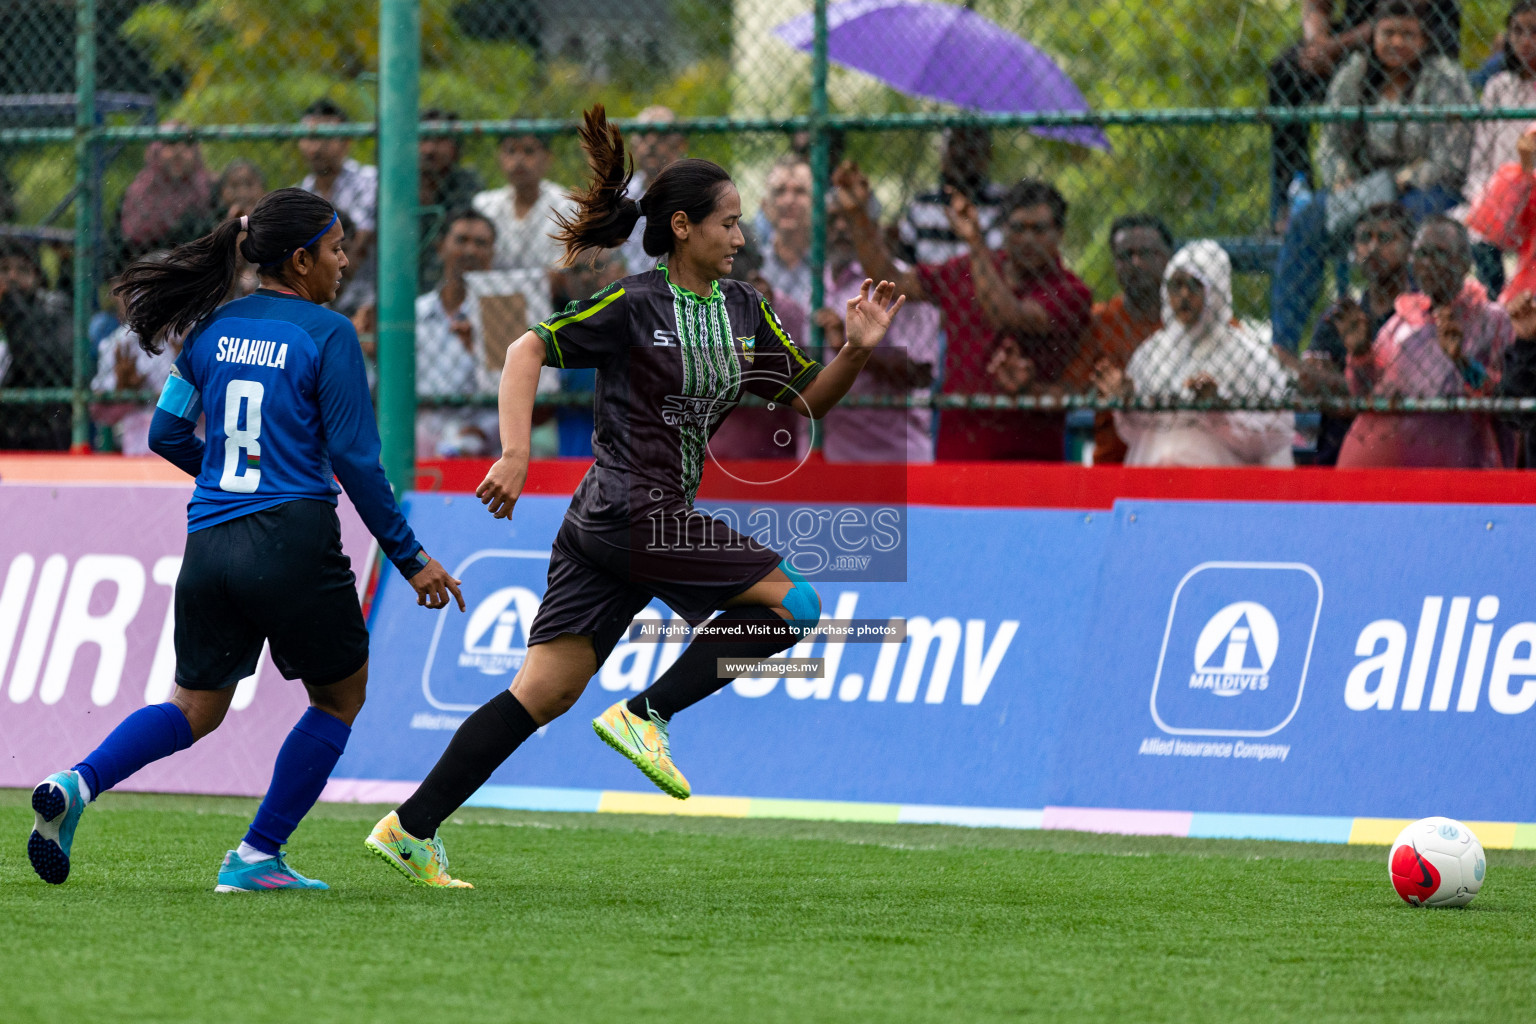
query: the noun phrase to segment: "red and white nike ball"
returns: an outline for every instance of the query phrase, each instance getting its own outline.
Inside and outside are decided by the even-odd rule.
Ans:
[[[1427,817],[1414,822],[1402,830],[1392,847],[1389,856],[1389,870],[1392,883],[1399,896],[1411,905],[1429,907],[1459,907],[1467,905],[1480,890],[1486,874],[1486,862],[1482,845],[1474,834],[1462,823],[1445,817]]]

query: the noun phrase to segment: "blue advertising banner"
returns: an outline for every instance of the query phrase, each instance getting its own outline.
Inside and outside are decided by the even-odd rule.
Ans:
[[[1082,668],[1071,699],[1073,727],[1060,732],[1047,803],[1064,806],[1279,815],[1418,817],[1434,814],[1501,821],[1536,822],[1536,791],[1529,756],[1536,725],[1536,611],[1536,591],[1528,568],[1536,557],[1536,511],[1513,507],[1399,506],[1123,502],[1116,507]]]
[[[918,509],[904,510],[906,582],[818,582],[825,618],[905,621],[908,640],[901,644],[810,641],[788,653],[827,660],[821,679],[740,679],[677,718],[672,727],[673,752],[698,793],[740,797],[1019,809],[1041,807],[1054,735],[1087,630],[1108,515],[1058,511]],[[461,579],[470,610],[423,614],[405,581],[386,573],[374,602],[374,655],[369,699],[336,775],[338,779],[415,781],[425,776],[462,718],[509,684],[526,653],[527,632],[544,593],[549,553],[568,499],[531,496],[520,500],[512,523],[492,519],[473,496],[416,494],[408,498],[410,520],[433,554]],[[528,742],[491,780],[494,785],[592,791],[643,789],[647,780],[594,736],[589,721],[611,703],[646,687],[677,657],[681,643],[621,642],[573,709]],[[673,614],[657,602],[641,616],[662,623]]]
[[[522,806],[693,810],[697,813],[789,813],[772,801],[825,801],[898,820],[1324,839],[1376,836],[1389,823],[1362,826],[1362,819],[1448,815],[1474,821],[1536,822],[1536,789],[1526,757],[1536,732],[1536,594],[1527,567],[1536,563],[1536,509],[1503,507],[1122,501],[1113,513],[912,507],[904,512],[906,582],[854,582],[844,575],[818,585],[825,619],[906,620],[905,643],[804,642],[790,656],[825,658],[824,679],[739,679],[674,721],[673,752],[702,799],[644,807],[608,798],[649,791],[643,777],[594,737],[589,722],[609,704],[649,685],[680,653],[681,643],[620,642],[572,711],[529,741],[493,778],[479,800]],[[333,784],[332,798],[391,799],[430,769],[459,721],[514,678],[545,586],[549,550],[567,503],[564,498],[524,497],[511,524],[491,519],[472,496],[418,494],[409,499],[410,518],[435,555],[462,579],[470,612],[422,613],[405,582],[388,574],[375,601],[371,695]],[[665,625],[673,614],[658,602],[641,619]],[[1510,823],[1492,845],[1519,841]]]

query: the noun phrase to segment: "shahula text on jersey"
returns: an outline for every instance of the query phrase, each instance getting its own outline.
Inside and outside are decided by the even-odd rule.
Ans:
[[[256,339],[233,338],[222,335],[218,340],[215,358],[218,361],[276,368],[285,368],[288,351],[288,344]]]

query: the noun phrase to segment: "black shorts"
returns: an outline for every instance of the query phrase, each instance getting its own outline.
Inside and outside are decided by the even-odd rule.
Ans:
[[[297,500],[190,533],[175,590],[176,684],[191,690],[221,690],[255,671],[264,641],[270,641],[272,658],[284,677],[322,686],[339,681],[361,669],[368,659],[368,633],[361,613],[356,581],[341,545],[339,521],[334,506],[319,500]]]
[[[778,553],[709,516],[694,514],[665,520],[659,529],[650,522],[602,531],[563,521],[552,549],[547,590],[529,634],[530,646],[550,641],[563,634],[589,635],[601,666],[640,610],[657,597],[694,626],[771,573],[782,560]]]

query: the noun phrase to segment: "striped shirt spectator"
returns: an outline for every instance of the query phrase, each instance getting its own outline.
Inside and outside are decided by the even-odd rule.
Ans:
[[[898,236],[904,249],[911,254],[913,263],[938,264],[967,255],[967,248],[950,227],[947,212],[949,203],[947,195],[941,189],[918,195],[907,208],[897,225]],[[1003,196],[1006,190],[994,184],[988,184],[981,189],[975,203],[979,220],[989,248],[1000,249],[1003,242],[1001,222]]]

